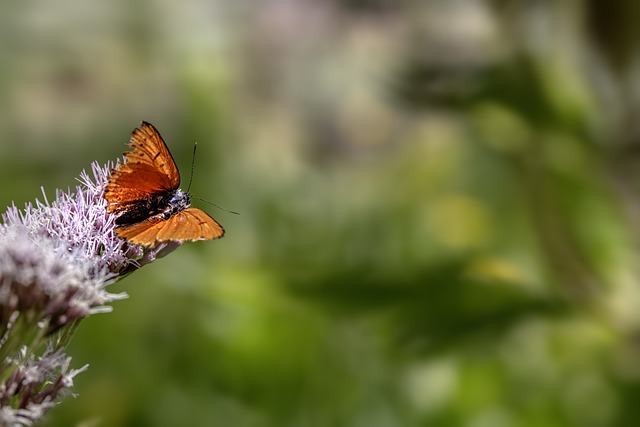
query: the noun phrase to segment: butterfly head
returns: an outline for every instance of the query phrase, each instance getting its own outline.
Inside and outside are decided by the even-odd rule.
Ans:
[[[168,201],[166,210],[165,212],[169,217],[184,210],[190,206],[190,195],[178,188]]]

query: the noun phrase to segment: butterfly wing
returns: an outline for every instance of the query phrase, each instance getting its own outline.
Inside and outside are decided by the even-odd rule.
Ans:
[[[177,189],[180,183],[179,172],[174,160],[161,136],[155,127],[149,123],[142,122],[140,127],[133,130],[129,145],[133,150],[125,153],[125,162],[118,165],[113,172],[105,190],[105,198],[107,202],[107,211],[117,213],[124,210],[129,206],[140,200],[147,199],[151,195],[163,193]]]
[[[170,241],[184,241],[211,240],[219,238],[223,236],[225,232],[222,226],[205,212],[197,208],[188,208],[164,220],[154,217],[133,225],[120,227],[115,230],[118,236],[127,240],[132,243],[147,246],[152,246],[159,242]]]

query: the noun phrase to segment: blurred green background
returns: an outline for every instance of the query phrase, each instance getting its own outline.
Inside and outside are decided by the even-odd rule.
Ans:
[[[132,129],[143,119],[157,125],[187,179],[194,141],[199,143],[192,193],[242,214],[237,217],[195,200],[225,226],[228,235],[220,241],[188,244],[112,287],[131,296],[113,304],[114,312],[85,319],[69,350],[75,368],[90,363],[90,370],[76,377],[75,393],[49,414],[49,426],[270,426],[313,427],[460,426],[481,427],[630,426],[640,418],[640,275],[637,259],[640,230],[640,6],[637,1],[306,0],[161,0],[100,2],[27,0],[0,5],[0,203],[20,205],[39,197],[42,184],[51,198],[55,189],[76,185],[74,178],[95,159],[101,163],[120,157]]]

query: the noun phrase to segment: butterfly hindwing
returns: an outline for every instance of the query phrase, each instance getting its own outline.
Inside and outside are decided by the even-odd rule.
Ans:
[[[176,165],[165,143],[156,128],[148,122],[142,122],[141,126],[133,131],[129,144],[133,150],[125,153],[125,162],[118,165],[113,172],[105,191],[105,198],[108,203],[107,208],[108,212],[120,212],[140,200],[145,199],[155,194],[159,194],[178,189],[180,182],[180,176]]]
[[[116,231],[119,236],[135,244],[139,244],[145,246],[153,246],[159,242],[170,241],[184,241],[211,240],[224,236],[224,229],[220,224],[203,211],[197,208],[188,208],[164,220],[154,217],[136,224],[117,228]]]

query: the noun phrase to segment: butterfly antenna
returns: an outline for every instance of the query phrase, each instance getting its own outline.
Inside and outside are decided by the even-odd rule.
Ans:
[[[186,193],[190,193],[189,192],[192,182],[194,172],[195,160],[197,144],[197,142],[194,142],[193,153],[192,158],[192,162],[190,176],[188,187],[186,191]]]
[[[225,211],[232,214],[239,215],[239,213],[235,211],[229,210],[213,203],[205,199],[199,197],[195,197],[193,196],[190,198],[200,200],[209,204],[217,208]]]
[[[189,182],[188,187],[186,193],[189,193],[193,177],[194,171],[197,143],[196,141],[194,144],[192,160],[191,170]],[[239,213],[234,211],[229,210],[215,204],[205,199],[197,197],[191,196],[192,199],[195,199],[203,201],[217,208],[236,215],[239,215]]]

